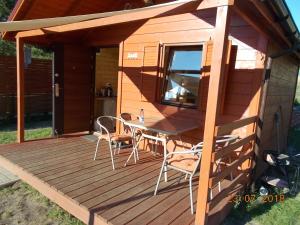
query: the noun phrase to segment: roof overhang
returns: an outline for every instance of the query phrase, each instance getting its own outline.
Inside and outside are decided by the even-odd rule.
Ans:
[[[296,54],[299,59],[300,57],[300,51],[299,46],[300,38],[299,32],[290,12],[284,0],[274,0],[270,1],[264,0],[250,0],[246,2],[237,1],[234,8],[236,12],[250,24],[264,34],[271,40],[275,41],[279,47],[290,53],[292,52]],[[260,21],[259,23],[256,21]]]
[[[48,35],[46,34],[61,33],[96,28],[105,26],[137,21],[158,17],[160,17],[176,13],[189,12],[202,9],[214,8],[219,6],[228,5],[233,5],[235,0],[179,0],[177,1],[155,5],[147,7],[135,9],[110,12],[77,16],[62,17],[56,18],[31,20],[19,21],[15,21],[0,23],[0,32],[18,32],[16,36],[17,38],[21,38]]]
[[[100,13],[90,14],[84,15],[70,16],[50,18],[38,19],[27,20],[15,21],[9,21],[0,23],[0,32],[6,32],[21,31],[37,29],[63,25],[69,24],[76,23],[89,20],[98,19],[119,15],[126,15],[135,12],[147,12],[148,10],[159,9],[163,7],[172,6],[176,6],[181,5],[185,3],[194,2],[198,0],[180,0],[163,4],[155,5],[147,7],[127,10],[116,11]]]

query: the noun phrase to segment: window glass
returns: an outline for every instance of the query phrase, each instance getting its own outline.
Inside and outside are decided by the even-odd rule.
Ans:
[[[199,72],[200,68],[201,64],[200,65],[202,55],[202,51],[192,50],[188,51],[184,50],[174,50],[176,51],[172,51],[172,62],[170,68],[172,70],[198,70]]]
[[[165,80],[163,99],[163,103],[174,105],[190,107],[195,107],[198,102],[198,97],[201,74],[202,47],[203,46],[183,46],[181,47],[170,47],[169,51],[169,55],[167,65],[168,67],[166,71]]]

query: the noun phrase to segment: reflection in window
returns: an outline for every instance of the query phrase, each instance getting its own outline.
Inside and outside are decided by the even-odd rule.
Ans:
[[[192,107],[197,105],[198,101],[199,86],[201,73],[202,50],[202,46],[183,46],[179,47],[169,47],[169,54],[165,79],[163,102],[164,103],[181,106]]]

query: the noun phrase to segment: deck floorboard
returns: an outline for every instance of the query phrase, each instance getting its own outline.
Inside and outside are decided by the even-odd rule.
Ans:
[[[113,172],[107,143],[101,143],[101,149],[95,161],[93,159],[96,143],[88,140],[83,137],[67,137],[69,138],[48,139],[22,143],[23,144],[0,145],[0,162],[10,170],[15,173],[38,190],[87,224],[111,224],[115,225],[128,224],[136,225],[147,224],[176,224],[187,225],[193,223],[194,217],[190,212],[188,182],[181,178],[179,173],[172,171],[168,173],[168,182],[161,181],[159,194],[155,197],[153,194],[162,162],[162,158],[145,151],[140,150],[140,159],[135,165],[132,161],[126,168],[124,164],[130,153],[130,149],[123,149],[115,157],[116,170]],[[194,179],[194,191],[197,188],[198,180]],[[196,190],[194,196],[196,200]]]

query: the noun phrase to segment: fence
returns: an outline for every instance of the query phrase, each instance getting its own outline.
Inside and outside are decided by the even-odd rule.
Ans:
[[[215,134],[216,138],[219,136],[231,134],[235,130],[241,130],[246,129],[246,134],[235,142],[214,151],[212,155],[212,164],[218,162],[223,166],[221,170],[211,171],[209,181],[209,186],[210,192],[216,194],[211,195],[206,208],[208,216],[211,216],[209,224],[219,224],[229,212],[231,205],[236,201],[232,199],[239,194],[246,186],[250,184],[250,173],[253,166],[252,161],[254,153],[254,143],[256,135],[255,132],[255,128],[258,118],[254,116],[252,117],[246,118],[216,127],[216,131]],[[222,188],[217,188],[219,183],[223,183]]]
[[[28,65],[25,69],[25,115],[44,113],[48,113],[52,111],[52,89],[51,85],[52,81],[52,60],[32,59],[32,63]],[[16,113],[16,58],[11,56],[0,56],[0,120],[10,117],[11,118],[15,117]]]

